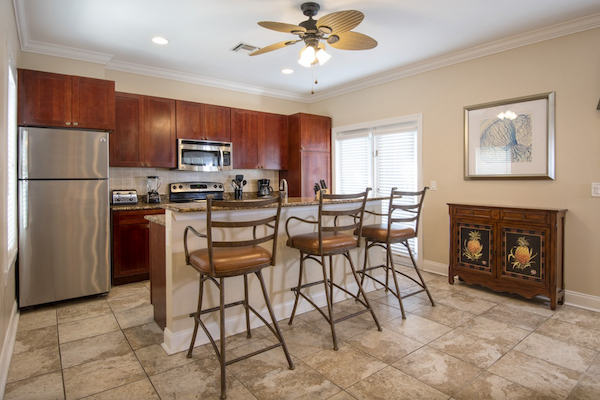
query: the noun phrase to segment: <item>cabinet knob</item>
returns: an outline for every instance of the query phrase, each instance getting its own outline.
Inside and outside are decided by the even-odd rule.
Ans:
[[[474,211],[471,211],[470,214],[473,215],[474,213]]]
[[[526,217],[525,213],[524,215],[523,213],[522,218],[525,219]]]
[[[78,126],[78,122],[73,122],[74,127],[75,126]]]
[[[66,126],[70,126],[71,124],[72,123],[68,121],[64,124],[66,124]]]

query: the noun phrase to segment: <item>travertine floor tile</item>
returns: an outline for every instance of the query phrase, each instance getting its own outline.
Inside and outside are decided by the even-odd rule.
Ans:
[[[404,373],[395,368],[389,366],[384,369],[364,379],[348,388],[346,391],[359,400],[412,400],[416,399],[443,400],[449,399],[447,395]]]
[[[570,394],[569,399],[588,400],[596,400],[600,395],[600,355],[599,355],[581,379],[575,388]]]
[[[585,328],[554,318],[550,318],[534,332],[540,334],[580,346],[598,351],[600,351],[600,331]]]
[[[425,344],[441,336],[451,330],[451,328],[433,321],[423,318],[413,314],[407,314],[407,318],[403,320],[404,319],[398,318],[383,325],[385,327],[410,338],[419,342]]]
[[[495,321],[482,317],[477,317],[459,326],[457,329],[478,337],[482,339],[492,341],[503,346],[513,347],[530,333],[530,331],[508,325],[504,323]]]
[[[57,323],[56,308],[53,306],[49,306],[37,309],[21,311],[20,318],[19,316],[18,332],[23,332],[28,330],[37,329],[50,326],[55,326]]]
[[[11,361],[7,381],[9,383],[60,370],[61,370],[58,344],[49,346],[13,355]]]
[[[141,282],[137,282],[135,283],[126,284],[124,285],[112,286],[110,291],[108,295],[108,299],[113,299],[125,296],[130,296],[135,295],[146,296],[150,290]]]
[[[533,356],[560,366],[568,368],[582,373],[586,371],[596,356],[597,351],[584,348],[542,335],[536,333],[532,333],[515,347],[514,349],[526,354]]]
[[[88,318],[111,314],[111,310],[107,302],[106,298],[102,297],[98,298],[79,300],[57,306],[57,313],[58,323],[62,324]]]
[[[509,307],[516,308],[520,310],[539,315],[545,317],[551,317],[557,312],[550,309],[550,301],[546,298],[536,297],[532,299],[526,299],[517,295],[513,295],[505,299],[502,304]],[[562,308],[562,306],[558,306],[556,307]]]
[[[77,399],[111,389],[146,378],[146,376],[140,364],[134,354],[132,353],[126,355],[107,358],[76,366],[62,370],[67,400]]]
[[[5,389],[4,400],[64,400],[64,395],[62,374],[59,370],[51,373],[30,378],[8,384]]]
[[[422,307],[412,312],[412,314],[422,317],[453,328],[458,326],[475,317],[477,315],[467,312],[442,304],[436,304],[436,307]]]
[[[239,361],[228,366],[229,371],[239,380],[244,383],[257,378],[269,372],[282,367],[289,367],[287,359],[282,348],[281,346],[263,353],[258,354],[244,360]],[[226,360],[231,360],[268,347],[277,342],[264,339],[259,341],[255,341],[244,346],[241,346],[226,352]]]
[[[566,397],[575,386],[580,378],[581,374],[576,371],[556,365],[532,356],[514,350],[513,349],[488,369],[488,371],[529,388],[535,391],[556,399],[561,399]]]
[[[147,378],[122,386],[85,398],[85,400],[156,400],[160,400],[154,388]]]
[[[133,352],[122,331],[116,331],[110,333],[104,334],[62,344],[60,346],[62,366],[63,369],[69,368],[78,365],[111,357],[122,356]]]
[[[531,331],[535,330],[539,326],[545,322],[548,318],[514,308],[502,305],[498,305],[480,315],[486,318]]]
[[[338,351],[330,350],[324,350],[304,358],[303,361],[309,366],[335,384],[342,388],[346,388],[374,373],[386,367],[386,364],[348,344],[340,343]]]
[[[128,309],[118,312],[113,312],[116,318],[121,329],[125,329],[130,328],[136,326],[148,324],[154,322],[154,308],[151,304],[147,304],[139,307]]]
[[[391,364],[410,353],[420,348],[423,344],[386,328],[381,331],[372,330],[359,335],[346,341],[347,343],[372,356],[386,363]]]
[[[344,391],[343,391],[329,398],[328,400],[355,400],[357,399],[353,396]]]
[[[471,295],[469,291],[462,291],[441,299],[438,303],[453,307],[470,313],[476,314],[480,314],[495,306],[496,303],[486,300],[480,299]]]
[[[18,354],[29,351],[49,346],[54,346],[58,345],[58,336],[57,325],[42,328],[27,330],[23,331],[19,330],[17,331],[13,354]]]
[[[578,326],[599,331],[600,331],[600,313],[570,306],[563,306],[559,308],[558,307],[554,317],[562,321],[571,323]]]
[[[295,365],[295,370],[290,370],[285,367],[272,371],[262,377],[249,382],[246,385],[253,394],[260,400],[279,400],[283,399],[290,400],[323,400],[328,399],[341,391],[341,389],[299,360]]]
[[[304,322],[303,324],[295,328],[286,330],[282,334],[291,355],[299,358],[303,358],[309,355],[325,349],[331,349],[333,345],[330,331],[326,332],[314,326]]]
[[[121,312],[135,308],[150,305],[150,294],[148,290],[146,294],[138,294],[129,296],[125,296],[114,298],[108,298],[108,304],[114,313]]]
[[[520,400],[551,400],[552,398],[534,391],[528,388],[501,377],[488,372],[484,372],[472,382],[458,393],[453,396],[453,399],[460,400],[497,400],[501,399]]]
[[[454,330],[435,340],[428,345],[432,347],[469,363],[483,369],[487,368],[495,362],[503,355],[511,349],[488,340],[485,340],[462,331]]]
[[[161,344],[164,340],[164,333],[155,322],[152,322],[147,324],[124,329],[123,332],[134,350],[156,344]]]
[[[136,350],[135,352],[147,375],[150,376],[187,364],[206,358],[213,356],[208,350],[201,346],[195,348],[191,358],[187,358],[187,351],[177,353],[169,356],[160,345],[153,345]]]
[[[426,300],[415,295],[416,296],[407,297],[402,299],[402,304],[405,312],[411,312],[425,306],[431,306],[430,300]],[[392,293],[387,295],[373,300],[374,301],[392,307],[396,308],[400,311],[400,305],[398,300]]]
[[[425,346],[396,362],[392,366],[444,393],[450,396],[454,394],[480,374],[483,370],[456,358],[429,347]]]
[[[76,321],[58,325],[59,337],[59,341],[61,344],[86,338],[112,332],[120,330],[119,326],[115,318],[112,314],[108,314]]]

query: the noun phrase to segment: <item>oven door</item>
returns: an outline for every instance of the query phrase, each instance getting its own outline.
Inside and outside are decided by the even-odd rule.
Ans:
[[[225,144],[205,143],[198,141],[193,141],[178,139],[178,169],[192,171],[216,171],[231,170],[231,144]]]

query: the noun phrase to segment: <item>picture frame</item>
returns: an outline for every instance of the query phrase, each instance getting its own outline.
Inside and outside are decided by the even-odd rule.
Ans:
[[[480,179],[555,179],[555,91],[540,94],[464,107],[464,164],[465,180]]]

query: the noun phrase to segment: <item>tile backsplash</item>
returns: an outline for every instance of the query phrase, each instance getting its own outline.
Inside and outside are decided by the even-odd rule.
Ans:
[[[238,170],[218,172],[197,172],[173,170],[162,168],[115,168],[111,167],[109,170],[109,186],[110,190],[123,189],[136,189],[139,195],[145,195],[147,191],[147,176],[158,176],[161,181],[161,185],[158,191],[161,194],[169,195],[168,184],[174,182],[191,182],[196,181],[219,182],[224,184],[226,192],[233,192],[230,182],[234,179],[236,175],[243,175],[245,180],[247,180],[247,184],[244,188],[244,192],[255,192],[258,190],[257,183],[257,179],[270,179],[272,188],[277,191],[279,186],[279,170]]]

